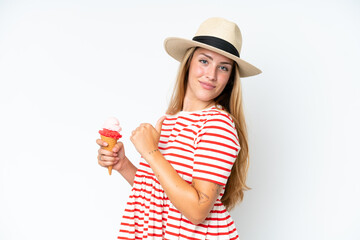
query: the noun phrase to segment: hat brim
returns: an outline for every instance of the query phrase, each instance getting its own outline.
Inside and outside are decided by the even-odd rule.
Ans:
[[[234,55],[217,48],[211,46],[206,44],[191,40],[180,38],[174,37],[170,37],[165,39],[164,44],[165,49],[168,54],[175,59],[181,62],[185,54],[188,49],[194,47],[199,47],[207,49],[215,52],[220,54],[233,60],[238,64],[239,68],[240,77],[247,77],[256,75],[261,73],[262,71],[251,64],[245,61]]]

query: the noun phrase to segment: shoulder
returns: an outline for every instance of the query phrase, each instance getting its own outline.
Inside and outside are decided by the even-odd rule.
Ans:
[[[217,126],[225,128],[236,132],[236,129],[235,124],[230,114],[220,108],[216,108],[214,107],[206,112],[205,115],[204,123],[204,127],[207,126]]]
[[[221,109],[216,108],[212,108],[205,113],[204,118],[203,124],[197,136],[199,141],[205,139],[210,138],[215,141],[223,141],[228,142],[228,141],[237,146],[239,146],[239,141],[237,131],[233,120],[230,114],[225,111]]]

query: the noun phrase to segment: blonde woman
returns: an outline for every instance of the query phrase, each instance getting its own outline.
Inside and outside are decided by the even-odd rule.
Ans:
[[[239,239],[235,225],[228,211],[243,199],[244,192],[247,188],[245,181],[248,167],[248,147],[246,127],[242,104],[240,77],[246,77],[262,73],[259,69],[241,59],[240,54],[242,39],[240,31],[236,24],[222,18],[211,18],[202,23],[193,39],[169,38],[165,40],[165,48],[168,54],[181,62],[175,87],[166,115],[160,118],[155,127],[149,124],[142,124],[132,132],[131,141],[142,157],[138,170],[126,156],[123,145],[120,141],[111,152],[99,148],[98,163],[104,167],[113,166],[133,187],[123,215],[118,239]],[[97,142],[100,147],[107,145],[98,138]]]

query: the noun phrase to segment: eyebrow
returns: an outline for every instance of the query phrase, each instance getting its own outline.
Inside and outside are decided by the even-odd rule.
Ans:
[[[204,53],[200,53],[200,54],[205,56],[212,60],[214,59],[210,56]],[[222,64],[227,64],[232,65],[230,62],[219,62]]]

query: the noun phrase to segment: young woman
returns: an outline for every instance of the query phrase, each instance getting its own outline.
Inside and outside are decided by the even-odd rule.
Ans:
[[[160,118],[155,127],[149,124],[142,124],[132,132],[131,141],[142,157],[138,170],[126,156],[123,145],[120,141],[111,152],[99,148],[98,163],[104,167],[113,166],[133,187],[123,216],[118,239],[239,239],[234,222],[227,212],[243,199],[243,191],[247,189],[245,182],[248,166],[248,150],[247,135],[242,103],[240,76],[245,77],[262,73],[259,69],[244,61],[239,57],[242,41],[240,30],[236,24],[221,18],[212,18],[205,21],[200,27],[195,37],[191,40],[176,38],[165,39],[165,50],[181,63],[173,95],[165,116]],[[98,138],[97,142],[100,147],[107,145]]]

